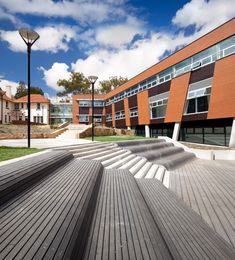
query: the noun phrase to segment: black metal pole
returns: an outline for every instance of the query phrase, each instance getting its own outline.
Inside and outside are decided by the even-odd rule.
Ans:
[[[92,83],[92,141],[94,141],[94,83]]]
[[[31,103],[30,100],[30,60],[31,44],[29,43],[27,44],[28,60],[28,148],[30,148],[30,121],[31,115],[30,111],[31,113],[30,108]]]
[[[3,95],[2,93],[1,100],[1,122],[3,125]]]

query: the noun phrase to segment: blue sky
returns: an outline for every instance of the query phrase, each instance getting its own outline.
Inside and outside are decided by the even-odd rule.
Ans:
[[[55,1],[49,0],[0,0],[0,74],[1,80],[0,85],[4,90],[5,86],[11,84],[15,90],[18,81],[27,81],[27,64],[26,47],[18,33],[18,28],[27,27],[40,33],[40,38],[32,48],[31,85],[40,87],[52,97],[60,90],[56,83],[59,79],[68,78],[72,70],[82,72],[86,75],[97,75],[100,80],[107,79],[111,76],[126,76],[130,78],[157,62],[170,53],[187,44],[235,16],[235,0],[229,0],[167,0],[163,1],[153,0],[147,1],[135,0],[131,1],[125,0],[69,0],[59,0]]]

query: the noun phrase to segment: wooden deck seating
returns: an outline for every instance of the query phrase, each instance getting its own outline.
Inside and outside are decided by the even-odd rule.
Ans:
[[[17,170],[13,164],[0,167],[2,188],[5,182],[6,192],[2,189],[2,194],[8,199],[0,207],[0,259],[48,260],[57,259],[79,260],[84,259],[155,259],[195,259],[235,260],[235,250],[221,237],[207,225],[199,215],[187,206],[173,193],[164,187],[159,181],[151,179],[140,179],[136,180],[128,170],[104,169],[101,163],[97,161],[72,159],[70,153],[62,151],[56,151],[52,153],[47,153],[25,160]],[[19,186],[20,192],[16,191]],[[12,196],[8,195],[12,191]]]
[[[70,152],[64,151],[51,151],[53,152],[48,152],[9,164],[0,167],[0,205],[1,205],[32,185],[34,183],[41,179],[47,175],[50,174],[59,167],[67,162],[73,158],[73,156]]]
[[[0,212],[0,259],[22,259],[26,260],[37,259],[81,259],[80,256],[83,252],[91,220],[93,215],[93,211],[96,201],[100,182],[103,171],[103,167],[100,163],[93,161],[91,162],[79,160],[73,160],[58,170],[52,175],[42,181],[36,186],[2,208]]]
[[[150,145],[156,143],[161,143],[166,141],[162,139],[152,138],[154,139],[149,139],[137,140],[121,141],[114,142],[117,144],[117,145],[122,147],[135,145],[139,145],[150,144]]]
[[[127,170],[105,170],[103,176],[93,220],[84,258],[89,260],[96,259],[173,259],[162,236],[159,231],[146,205],[134,178]]]
[[[206,224],[200,216],[184,204],[180,199],[167,189],[157,180],[139,179],[137,182],[144,197],[146,202],[147,203],[156,223],[170,250],[175,259],[213,259],[224,260],[235,259],[235,252],[233,248]]]

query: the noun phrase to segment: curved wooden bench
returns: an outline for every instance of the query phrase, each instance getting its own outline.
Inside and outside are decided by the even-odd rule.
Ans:
[[[73,159],[73,155],[67,151],[52,151],[37,155],[33,156],[29,158],[5,165],[0,167],[0,206],[7,201],[13,198],[24,190],[30,187],[44,177],[50,174],[57,169],[62,165]]]
[[[37,259],[73,259],[79,259],[83,252],[89,229],[97,196],[103,169],[100,163],[94,161],[90,162],[75,159],[41,182],[31,190],[26,192],[4,207],[0,212],[0,259],[22,259],[26,260]]]
[[[200,216],[185,204],[177,197],[157,180],[139,179],[137,182],[154,219],[170,250],[175,259],[206,259],[229,260],[235,259],[235,250],[221,237],[206,224]]]
[[[89,260],[96,259],[126,259],[172,259],[172,257],[146,205],[133,176],[127,170],[105,170],[103,176],[93,220],[84,258]]]

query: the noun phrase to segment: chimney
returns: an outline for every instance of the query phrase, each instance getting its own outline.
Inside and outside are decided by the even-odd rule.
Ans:
[[[6,96],[10,98],[12,97],[11,90],[12,87],[9,85],[5,87],[6,92]]]

